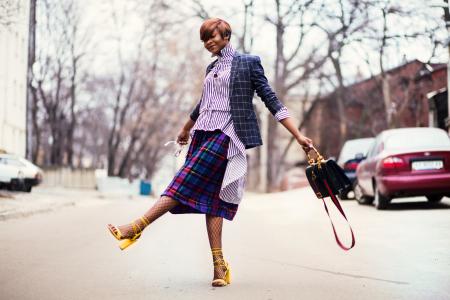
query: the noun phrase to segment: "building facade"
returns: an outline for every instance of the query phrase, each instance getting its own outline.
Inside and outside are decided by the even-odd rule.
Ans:
[[[429,114],[429,123],[431,127],[435,127],[447,130],[446,121],[449,115],[448,102],[448,94],[447,87],[434,91],[430,92],[427,96],[429,100],[430,111]]]
[[[10,1],[14,9],[14,15],[1,17],[11,17],[11,23],[5,22],[0,22],[0,151],[16,154],[21,156],[25,156],[26,146],[26,115],[27,69],[28,43],[29,1],[23,0]]]
[[[344,99],[347,134],[344,138],[340,136],[338,110],[336,100],[336,94],[333,92],[315,101],[305,117],[305,133],[313,139],[321,151],[327,156],[338,156],[340,149],[339,145],[348,139],[371,137],[388,128],[386,113],[380,76],[375,76],[345,87]],[[392,104],[393,127],[397,128],[404,127],[420,127],[433,126],[434,122],[430,118],[430,113],[433,109],[430,105],[430,92],[437,91],[447,87],[447,69],[445,64],[429,64],[414,60],[387,71],[388,81]]]

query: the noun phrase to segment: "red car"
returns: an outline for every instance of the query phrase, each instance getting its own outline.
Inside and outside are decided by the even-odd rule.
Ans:
[[[361,162],[357,169],[357,178],[354,185],[355,197],[359,203],[364,204],[374,203],[377,209],[385,209],[393,197],[426,196],[429,202],[439,202],[445,196],[450,196],[450,139],[447,133],[442,129],[421,127],[422,128],[406,128],[386,130],[379,134],[368,153],[367,159]]]

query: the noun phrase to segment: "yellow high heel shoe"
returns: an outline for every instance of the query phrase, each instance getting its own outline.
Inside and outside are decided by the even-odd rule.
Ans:
[[[213,257],[218,256],[219,256],[219,258],[214,260],[214,267],[224,267],[226,268],[224,277],[222,278],[218,278],[213,280],[211,284],[215,287],[222,287],[231,284],[231,269],[228,263],[223,259],[222,254],[222,250],[219,248],[213,248],[212,251]]]
[[[129,238],[125,238],[118,228],[117,229],[114,225],[108,224],[107,227],[110,232],[116,239],[120,241],[119,246],[119,247],[122,251],[137,241],[140,237],[142,233],[142,230],[140,226],[134,221],[131,225],[133,229],[134,233],[133,237]],[[149,223],[148,219],[144,216],[143,216],[139,219],[141,219],[143,223],[148,227]]]

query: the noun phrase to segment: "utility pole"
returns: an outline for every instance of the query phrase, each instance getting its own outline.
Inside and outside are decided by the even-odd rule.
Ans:
[[[26,113],[26,158],[32,161],[33,146],[32,148],[33,138],[33,123],[32,108],[35,102],[34,96],[32,90],[33,70],[32,70],[35,60],[35,53],[36,13],[36,0],[30,0],[29,13],[29,21],[28,44],[28,50],[27,73],[27,86]]]

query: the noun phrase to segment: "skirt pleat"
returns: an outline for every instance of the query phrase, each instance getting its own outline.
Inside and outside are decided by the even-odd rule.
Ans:
[[[174,208],[170,212],[174,214],[195,213],[200,213],[222,217],[229,220],[233,219],[238,209],[238,205],[222,201],[219,196],[227,164],[227,154],[230,138],[220,130],[208,131],[196,130],[193,137],[187,153],[185,162],[161,196],[167,196],[176,200],[180,203]]]

